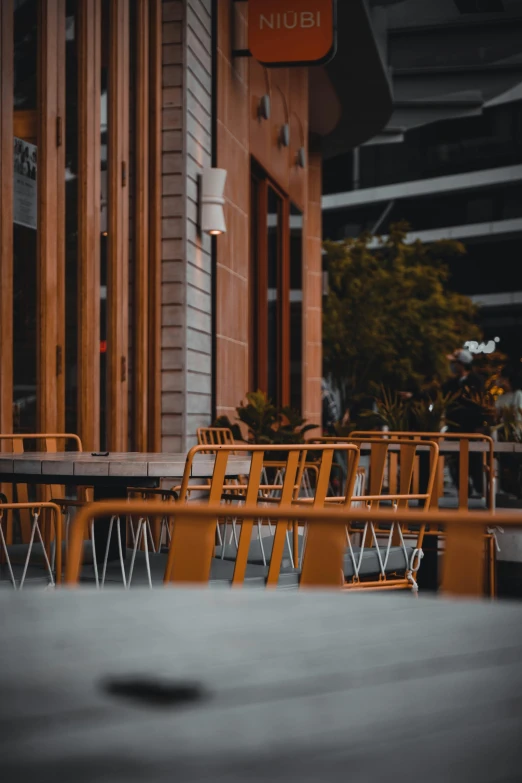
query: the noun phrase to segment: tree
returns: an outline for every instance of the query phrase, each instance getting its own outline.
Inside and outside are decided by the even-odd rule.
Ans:
[[[341,394],[343,405],[361,394],[372,394],[381,386],[399,390],[421,385],[425,379],[443,378],[448,370],[446,355],[470,339],[481,339],[481,333],[476,323],[476,308],[469,298],[448,289],[449,259],[465,255],[464,245],[453,241],[440,241],[427,245],[420,243],[406,244],[407,223],[391,225],[389,236],[385,239],[373,237],[367,233],[339,244],[331,242],[325,242],[330,287],[323,313],[323,344],[325,371],[331,375]]]

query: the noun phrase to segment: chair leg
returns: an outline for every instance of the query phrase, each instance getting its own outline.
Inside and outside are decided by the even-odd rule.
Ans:
[[[299,568],[299,530],[298,523],[294,521],[293,526],[293,552],[294,568]]]
[[[488,544],[489,552],[489,593],[491,598],[496,598],[496,551],[495,540],[494,536],[490,536]]]

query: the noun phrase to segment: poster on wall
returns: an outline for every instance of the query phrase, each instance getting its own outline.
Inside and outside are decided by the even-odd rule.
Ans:
[[[14,182],[13,205],[13,221],[18,224],[36,230],[37,226],[37,147],[19,138],[14,137]]]

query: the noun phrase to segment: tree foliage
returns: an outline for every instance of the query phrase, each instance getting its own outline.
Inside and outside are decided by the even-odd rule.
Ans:
[[[427,245],[417,242],[406,245],[407,223],[391,225],[387,239],[375,238],[367,233],[340,244],[325,242],[330,287],[323,313],[323,343],[325,371],[330,373],[341,392],[343,403],[358,395],[374,393],[381,385],[396,390],[419,386],[428,378],[444,378],[448,371],[446,355],[467,340],[482,338],[476,322],[476,308],[470,299],[448,289],[449,272],[448,260],[465,255],[464,245],[453,241],[440,241]]]

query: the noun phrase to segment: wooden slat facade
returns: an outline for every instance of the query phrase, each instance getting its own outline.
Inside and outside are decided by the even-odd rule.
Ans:
[[[149,51],[150,63],[149,124],[149,231],[148,330],[149,341],[148,350],[148,449],[152,451],[161,451],[161,291],[162,277],[161,226],[162,146],[162,15],[161,0],[150,0],[150,44]]]
[[[95,450],[99,449],[100,427],[100,235],[101,161],[100,111],[101,93],[101,0],[83,0],[78,6],[78,94],[79,98],[78,137],[79,171],[83,173],[78,182],[78,433],[86,450]]]
[[[38,183],[37,229],[37,305],[38,309],[37,352],[37,424],[39,432],[56,431],[63,427],[64,413],[64,376],[65,270],[65,209],[65,118],[64,114],[65,98],[64,59],[65,33],[65,0],[39,0],[39,62]]]
[[[107,335],[107,374],[108,378],[107,395],[107,447],[113,451],[125,451],[128,446],[128,385],[127,374],[128,352],[128,328],[129,206],[128,176],[129,172],[129,0],[110,0],[108,122],[108,254],[107,295],[108,318]]]
[[[134,326],[134,360],[133,364],[134,398],[134,446],[139,451],[146,451],[148,443],[148,354],[149,344],[148,321],[149,298],[148,294],[149,274],[148,268],[149,256],[149,104],[149,0],[136,0],[136,39],[135,43],[136,63],[135,106],[135,179],[134,184],[136,221],[135,227]]]
[[[66,39],[66,0],[38,0],[38,101],[16,112],[16,127],[23,138],[38,145],[37,310],[37,430],[64,431],[66,393],[77,384],[77,428],[86,450],[100,448],[101,411],[106,411],[106,446],[109,450],[183,448],[194,441],[197,427],[211,423],[214,391],[216,412],[233,416],[253,377],[251,290],[255,281],[249,266],[250,182],[252,158],[285,199],[283,223],[288,225],[290,202],[304,213],[303,285],[308,324],[304,324],[303,413],[316,422],[320,416],[320,156],[311,155],[305,170],[295,165],[297,145],[308,147],[308,84],[306,71],[277,72],[268,81],[261,66],[244,58],[228,62],[232,11],[246,30],[246,9],[204,0],[81,0],[74,5],[74,39]],[[0,273],[0,432],[12,429],[13,383],[13,175],[13,0],[0,2],[0,174]],[[65,273],[66,75],[77,59],[78,151],[77,173],[78,227],[68,226],[69,238],[77,231],[77,292],[67,291]],[[213,126],[217,126],[213,164],[228,170],[225,213],[230,232],[212,244],[199,230],[199,176],[213,162]],[[278,316],[279,347],[278,366],[290,366],[289,258],[286,243],[281,251],[285,277],[279,281],[283,306]],[[78,312],[77,379],[65,361],[75,350],[66,351],[66,290]],[[251,104],[267,91],[272,92],[274,116],[267,123],[250,116]],[[103,170],[107,144],[107,225],[100,243]],[[278,144],[276,130],[291,118],[292,148]],[[289,377],[280,372],[279,398],[289,402]],[[266,374],[266,345],[261,341],[257,372]],[[105,297],[107,306],[107,334],[100,334]],[[108,76],[107,115],[102,117],[105,83]],[[132,243],[129,239],[129,202],[133,208]],[[108,291],[102,289],[106,253]],[[101,387],[106,360],[106,388]]]

